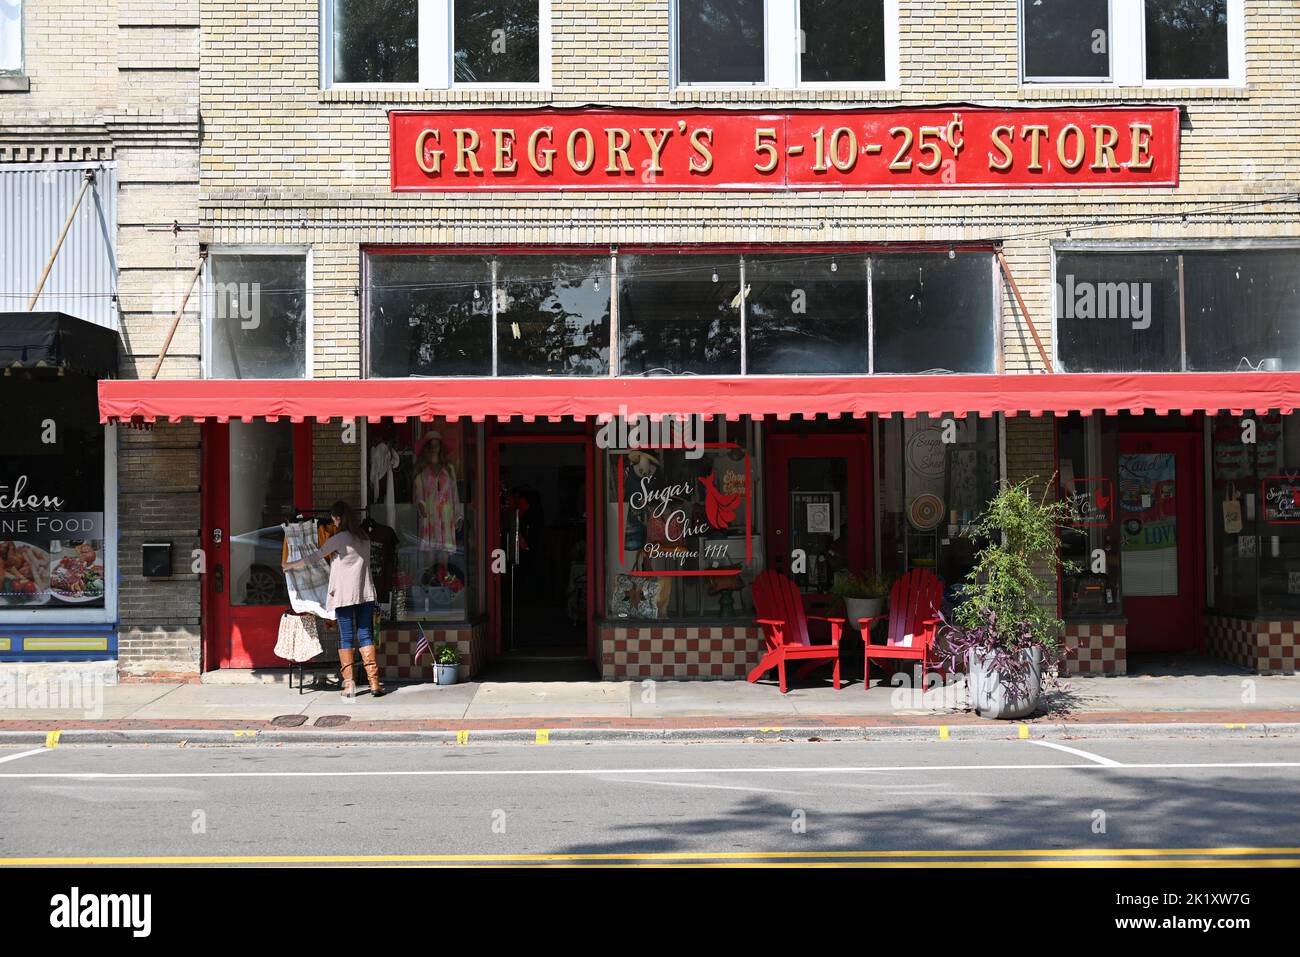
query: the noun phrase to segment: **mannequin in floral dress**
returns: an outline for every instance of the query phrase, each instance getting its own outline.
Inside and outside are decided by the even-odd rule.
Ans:
[[[459,501],[455,468],[449,461],[440,433],[433,431],[423,436],[417,444],[412,497],[419,518],[418,535],[420,552],[433,552],[435,563],[445,564],[450,554],[457,549],[457,531],[463,524],[463,504]]]

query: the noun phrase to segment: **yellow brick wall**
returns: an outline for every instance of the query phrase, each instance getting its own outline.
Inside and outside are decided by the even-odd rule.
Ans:
[[[549,91],[321,91],[319,80],[319,7],[316,0],[288,0],[274,5],[226,0],[201,3],[203,36],[202,95],[205,129],[202,160],[204,240],[304,243],[316,248],[317,319],[317,375],[359,375],[361,321],[354,289],[361,243],[561,243],[898,241],[1007,239],[1008,258],[1045,345],[1051,350],[1050,242],[1072,228],[1075,238],[1235,238],[1300,236],[1300,203],[1266,205],[1252,211],[1180,219],[1208,200],[1224,204],[1300,188],[1300,1],[1247,2],[1247,87],[1243,89],[1043,89],[1018,83],[1017,0],[901,0],[899,89],[864,92],[674,91],[669,84],[669,3],[611,4],[602,0],[554,0],[552,82]],[[598,104],[669,108],[699,104],[744,107],[918,105],[959,102],[1009,105],[1168,103],[1185,105],[1190,127],[1183,130],[1182,186],[1176,190],[877,192],[676,194],[643,193],[400,195],[389,193],[387,111],[392,108],[447,108]],[[1024,319],[1008,294],[1003,310],[1007,372],[1042,368]],[[1091,228],[1094,222],[1147,214],[1154,208],[1170,212],[1170,221]]]

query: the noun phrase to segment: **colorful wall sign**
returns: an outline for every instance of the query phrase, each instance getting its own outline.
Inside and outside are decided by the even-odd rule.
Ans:
[[[1170,187],[1178,185],[1180,113],[1177,107],[1126,107],[1079,110],[959,108],[799,111],[549,109],[493,112],[391,112],[390,117],[391,183],[393,191],[536,190],[776,190],[1085,187]]]

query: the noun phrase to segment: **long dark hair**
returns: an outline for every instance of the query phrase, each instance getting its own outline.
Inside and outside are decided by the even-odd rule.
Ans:
[[[368,536],[356,511],[346,502],[340,500],[331,507],[331,515],[337,519],[337,531],[345,531],[359,539],[368,540]]]

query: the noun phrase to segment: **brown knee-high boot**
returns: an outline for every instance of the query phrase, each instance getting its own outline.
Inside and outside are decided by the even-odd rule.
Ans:
[[[341,693],[345,697],[351,698],[355,696],[354,668],[355,660],[355,650],[351,648],[339,648],[340,669],[342,681]]]
[[[376,649],[374,645],[367,645],[360,648],[361,656],[371,692],[374,697],[381,696],[386,692],[380,681]]]

